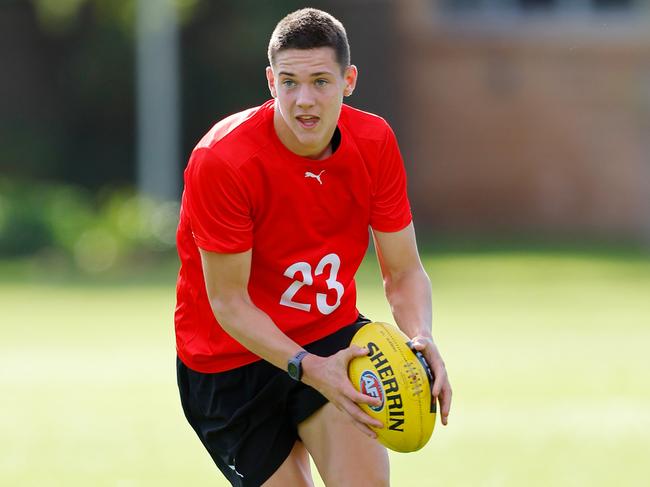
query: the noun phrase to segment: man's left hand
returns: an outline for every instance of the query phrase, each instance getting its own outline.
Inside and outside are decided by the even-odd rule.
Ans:
[[[432,371],[434,378],[434,382],[432,392],[433,399],[438,401],[440,408],[442,425],[447,425],[451,405],[452,391],[444,362],[432,338],[427,336],[417,335],[410,340],[415,349],[423,354]]]

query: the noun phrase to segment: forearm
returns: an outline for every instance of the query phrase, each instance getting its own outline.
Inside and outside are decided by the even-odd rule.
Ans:
[[[399,327],[411,340],[413,347],[423,354],[431,369],[434,379],[432,394],[439,401],[442,417],[442,423],[446,425],[451,402],[451,390],[444,362],[432,337],[432,317],[431,284],[418,255],[413,224],[395,233],[374,232],[378,258],[382,273],[386,295],[393,315]]]
[[[261,310],[251,301],[248,295],[246,296],[232,296],[222,299],[212,299],[211,304],[215,316],[224,330],[247,349],[272,364],[282,369],[286,369],[288,360],[303,348],[281,331],[268,315]]]
[[[289,359],[296,355],[303,348],[282,332],[266,313],[259,309],[247,295],[211,300],[212,308],[216,318],[227,333],[249,350],[265,360],[286,371]],[[302,381],[322,391],[323,381],[332,380],[323,377],[325,370],[322,369],[323,358],[309,353],[303,360],[303,374]]]
[[[384,286],[387,299],[390,305],[392,314],[401,330],[411,338],[417,335],[431,337],[432,312],[431,291],[431,282],[421,265],[395,275],[389,276],[384,276]]]
[[[411,340],[413,348],[423,354],[430,367],[433,378],[432,395],[440,403],[441,421],[445,426],[448,422],[452,392],[444,362],[433,340],[431,328],[432,319],[431,290],[430,281],[425,270],[406,272],[395,277],[384,279],[387,298],[390,303],[394,318],[399,326]]]

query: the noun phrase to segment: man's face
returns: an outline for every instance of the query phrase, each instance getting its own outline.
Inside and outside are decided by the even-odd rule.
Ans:
[[[272,96],[276,99],[274,122],[275,129],[280,139],[287,148],[298,155],[314,158],[325,158],[331,153],[329,145],[337,124],[344,96],[350,95],[355,86],[357,74],[356,66],[348,66],[342,74],[341,67],[336,60],[334,49],[327,47],[309,49],[288,49],[277,52],[273,67],[267,67],[266,74]]]

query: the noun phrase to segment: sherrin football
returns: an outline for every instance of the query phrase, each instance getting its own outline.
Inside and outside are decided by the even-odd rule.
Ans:
[[[384,424],[382,429],[372,429],[378,434],[378,441],[389,449],[399,452],[410,452],[418,450],[427,443],[434,429],[436,416],[436,405],[431,396],[432,378],[431,372],[422,355],[411,348],[408,337],[395,326],[380,322],[374,322],[361,327],[354,336],[351,343],[369,350],[369,355],[354,358],[349,364],[348,375],[355,388],[364,394],[379,398],[382,403],[378,406],[360,405],[364,411]]]

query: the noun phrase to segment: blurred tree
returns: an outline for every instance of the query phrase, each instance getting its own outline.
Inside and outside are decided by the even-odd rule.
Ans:
[[[93,189],[108,185],[118,186],[133,184],[135,180],[134,5],[133,0],[9,0],[0,4],[0,54],[7,76],[0,77],[0,173],[13,178],[66,181]],[[182,171],[187,155],[199,136],[219,117],[267,98],[263,74],[267,39],[277,20],[287,12],[300,6],[298,1],[282,0],[277,2],[176,0],[182,25],[181,39],[183,128],[181,137],[182,153],[177,170]]]
[[[10,75],[0,81],[4,104],[0,113],[0,158],[3,174],[28,179],[45,179],[64,180],[97,188],[108,182],[122,184],[130,181],[132,169],[133,119],[133,80],[131,40],[118,18],[107,14],[102,2],[51,2],[40,0],[32,2],[15,1],[3,4],[0,13],[2,25],[0,42]],[[68,7],[56,9],[59,3]]]
[[[198,140],[212,124],[224,116],[263,102],[270,97],[264,76],[264,68],[267,64],[266,49],[269,37],[279,19],[287,13],[302,6],[302,2],[294,0],[282,0],[271,2],[261,2],[253,0],[202,2],[198,5],[195,15],[182,33],[183,113],[185,132],[188,136],[184,138],[184,154],[188,154]]]

